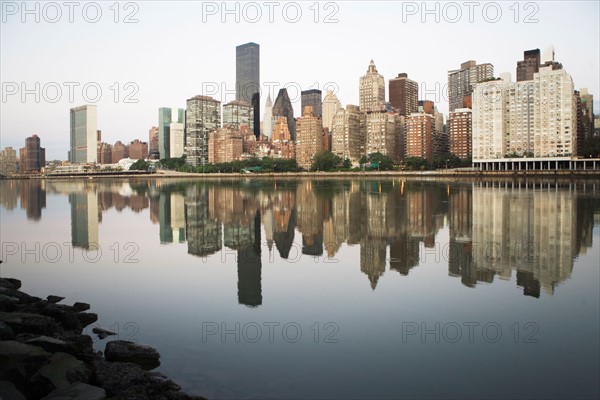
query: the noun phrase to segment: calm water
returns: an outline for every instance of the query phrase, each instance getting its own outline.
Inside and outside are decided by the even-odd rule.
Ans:
[[[600,183],[591,181],[556,182],[429,182],[392,180],[289,181],[239,181],[213,182],[162,180],[0,181],[2,258],[1,275],[23,279],[25,291],[40,296],[54,294],[67,296],[66,303],[85,300],[100,317],[98,325],[118,331],[118,337],[156,346],[162,355],[159,370],[176,380],[187,392],[214,398],[516,398],[599,398],[600,350]],[[96,339],[96,348],[103,350],[105,342]]]

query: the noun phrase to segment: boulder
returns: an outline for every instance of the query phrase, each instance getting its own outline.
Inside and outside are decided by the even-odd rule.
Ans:
[[[65,297],[58,296],[54,295],[50,295],[48,296],[47,297],[47,301],[50,303],[57,303],[65,299]]]
[[[51,353],[60,352],[71,353],[74,347],[68,343],[63,340],[46,336],[38,336],[28,335],[28,338],[23,338],[22,342],[31,345],[38,346]]]
[[[86,366],[83,361],[79,360],[71,355],[62,352],[58,352],[53,354],[49,363],[43,366],[32,379],[33,382],[44,379],[50,382],[54,388],[61,389],[68,388],[71,384],[80,382],[89,383],[90,371]]]
[[[9,325],[2,321],[0,321],[0,340],[10,340],[14,339],[15,335],[14,331],[11,329]]]
[[[11,289],[19,289],[21,286],[21,281],[17,279],[11,278],[0,278],[0,287],[3,287]]]
[[[55,319],[50,317],[31,313],[0,312],[0,320],[10,327],[16,333],[34,333],[46,335],[51,335],[56,333],[60,329]]]
[[[43,400],[102,400],[106,399],[106,393],[104,389],[84,383],[76,383],[64,388],[55,390],[46,396],[41,399]]]
[[[27,388],[27,384],[33,374],[39,370],[50,358],[50,354],[40,347],[21,343],[16,341],[0,341],[0,380],[5,380],[13,382],[20,390]]]
[[[131,363],[119,362],[109,362],[102,360],[94,362],[95,381],[94,383],[104,388],[108,396],[126,398],[125,393],[137,394],[137,396],[131,398],[143,398],[147,397],[145,388],[149,384],[148,379],[139,365]]]
[[[133,362],[148,370],[154,369],[160,365],[160,354],[153,348],[149,346],[141,345],[128,341],[120,340],[114,340],[116,341],[111,341],[106,344],[104,354],[107,361]]]
[[[86,303],[81,302],[77,302],[72,305],[73,309],[78,312],[90,310],[90,305]]]
[[[96,334],[100,339],[104,339],[109,336],[113,335],[117,335],[118,334],[114,332],[100,327],[94,327],[92,330],[92,332]]]
[[[26,398],[15,386],[12,382],[6,381],[0,381],[0,399],[22,400],[26,400]]]
[[[79,313],[74,314],[80,323],[82,327],[83,328],[97,321],[98,319],[98,315],[94,313],[81,312],[77,312]]]

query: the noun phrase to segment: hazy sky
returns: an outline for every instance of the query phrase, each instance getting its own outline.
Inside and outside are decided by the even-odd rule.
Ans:
[[[516,64],[525,49],[554,47],[557,59],[571,75],[577,88],[587,87],[596,98],[595,113],[600,111],[599,29],[600,9],[598,1],[504,2],[401,2],[397,1],[307,2],[165,2],[157,1],[113,2],[28,2],[24,11],[23,3],[2,1],[2,20],[0,34],[2,97],[0,121],[0,146],[23,147],[25,137],[35,133],[40,136],[48,159],[66,159],[69,146],[69,108],[85,104],[98,104],[98,126],[105,142],[130,141],[137,137],[147,142],[149,127],[158,124],[158,107],[185,107],[186,98],[205,93],[225,102],[234,99],[236,45],[252,41],[260,45],[262,108],[269,88],[273,99],[280,87],[287,86],[298,115],[300,108],[299,89],[332,87],[343,104],[358,104],[358,81],[372,58],[386,82],[402,71],[420,83],[420,99],[435,100],[439,110],[447,114],[447,71],[458,68],[466,59],[493,63],[496,76],[503,72],[510,72],[514,81]]]

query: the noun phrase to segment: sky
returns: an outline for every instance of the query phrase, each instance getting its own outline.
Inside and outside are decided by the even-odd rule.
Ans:
[[[1,1],[0,44],[0,77],[2,84],[0,111],[0,147],[22,148],[26,137],[37,134],[46,150],[46,160],[66,159],[69,146],[69,109],[83,104],[97,104],[99,128],[104,142],[147,140],[150,127],[158,125],[158,107],[185,108],[186,99],[200,94],[209,95],[225,103],[234,99],[235,71],[235,46],[249,42],[260,44],[261,109],[269,92],[273,101],[280,88],[287,87],[297,116],[300,111],[300,89],[334,89],[343,106],[358,103],[358,85],[372,58],[386,82],[386,101],[388,80],[403,72],[419,83],[419,98],[435,101],[439,111],[447,115],[447,73],[468,60],[493,63],[495,76],[508,71],[516,81],[516,63],[523,58],[523,50],[554,47],[556,58],[573,78],[576,89],[586,88],[595,96],[594,113],[600,113],[600,1],[556,1],[540,2],[490,1],[422,2],[401,1],[245,2],[156,1],[104,2],[26,2]]]

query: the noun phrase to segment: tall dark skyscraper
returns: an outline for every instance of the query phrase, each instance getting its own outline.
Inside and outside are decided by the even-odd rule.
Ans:
[[[241,100],[251,104],[254,111],[252,129],[258,140],[260,134],[260,48],[258,44],[250,42],[236,47],[236,100]]]
[[[301,107],[302,113],[306,106],[312,106],[313,114],[318,117],[322,117],[322,94],[321,90],[315,89],[303,91],[301,93]]]

